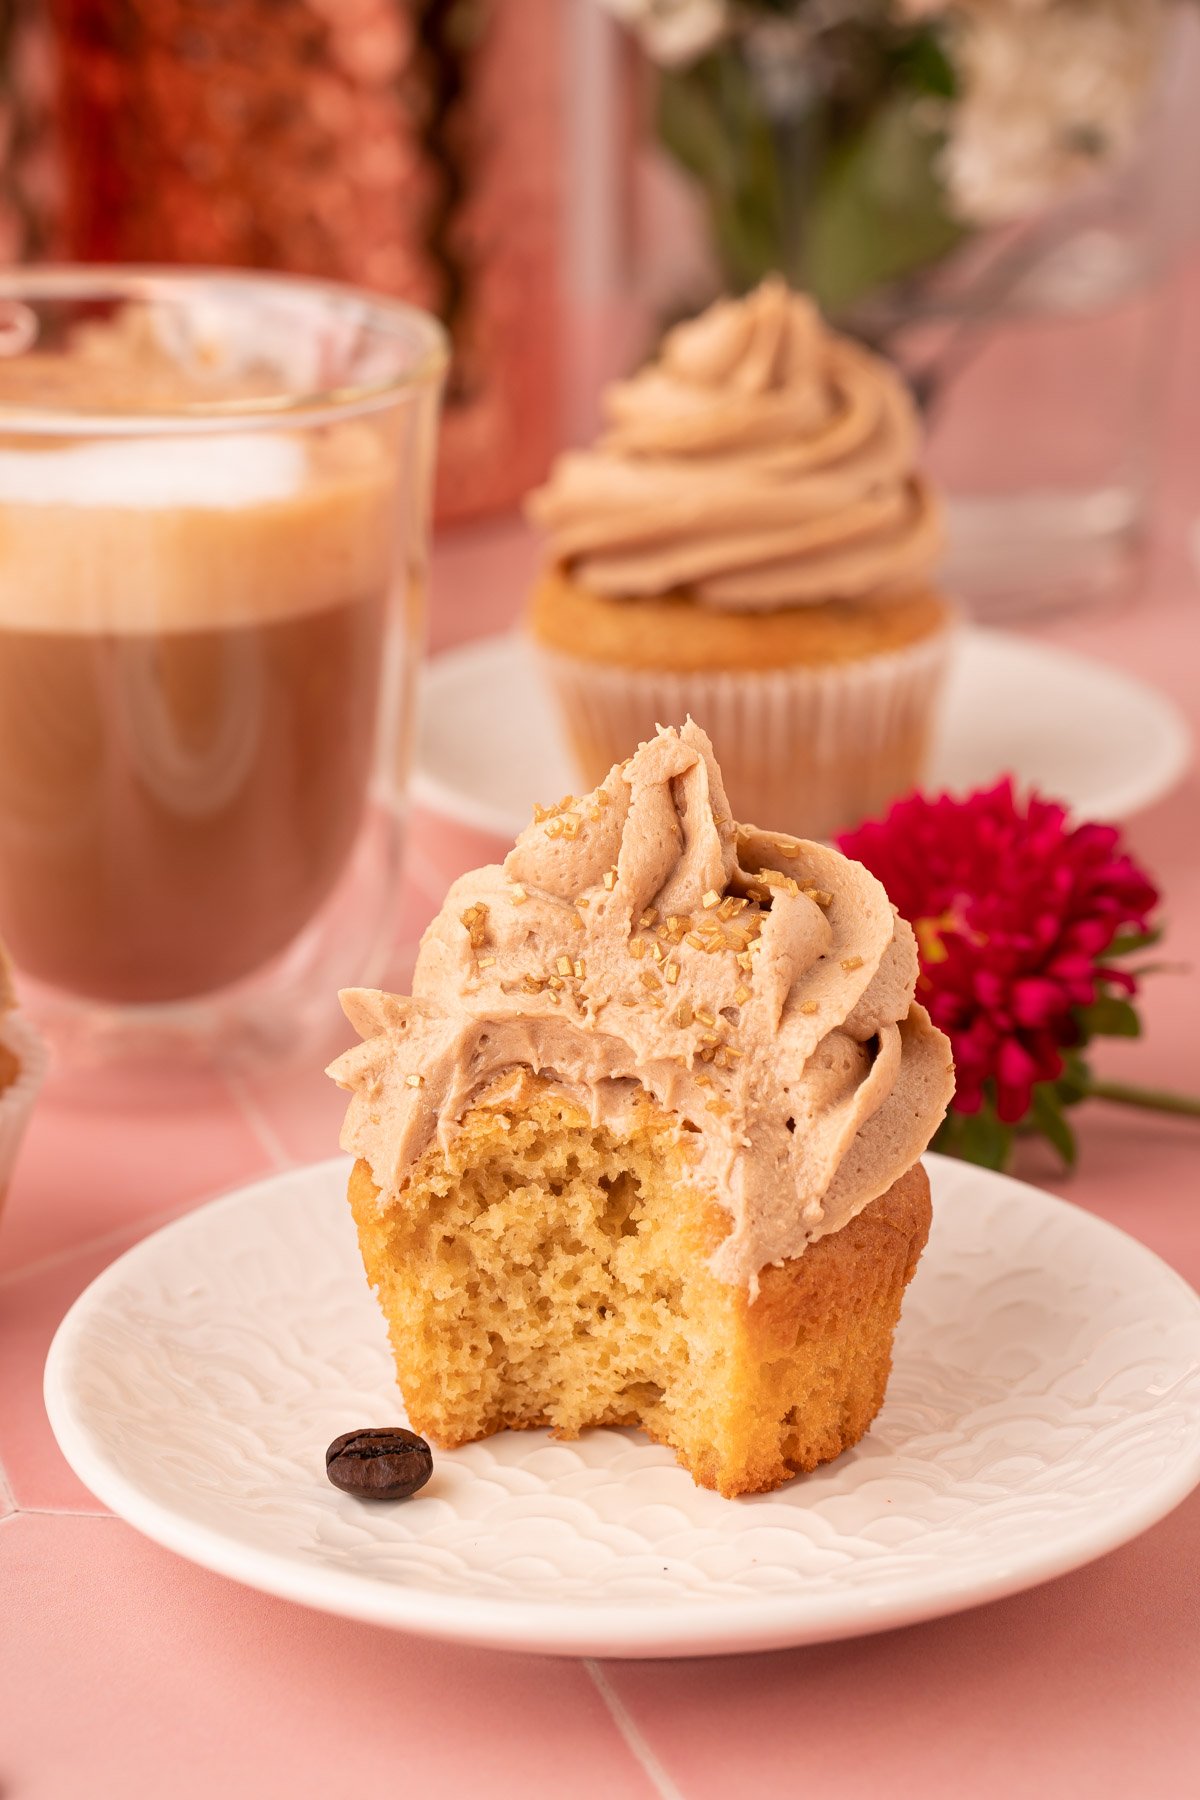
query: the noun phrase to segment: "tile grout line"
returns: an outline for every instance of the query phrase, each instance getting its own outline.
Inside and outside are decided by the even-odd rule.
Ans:
[[[241,1074],[231,1069],[221,1068],[220,1074],[228,1092],[244,1121],[273,1164],[281,1171],[296,1167],[296,1159],[290,1155],[273,1126],[248,1088]]]
[[[595,1659],[584,1658],[583,1663],[613,1721],[632,1755],[662,1800],[685,1800],[682,1792],[666,1771]]]
[[[92,1238],[80,1240],[32,1261],[0,1272],[0,1291],[15,1285],[29,1277],[41,1275],[87,1252],[102,1249],[111,1244],[121,1242],[143,1227],[142,1236],[149,1235],[151,1231],[226,1191],[218,1189],[216,1193],[205,1193],[192,1199],[181,1201],[160,1210],[132,1220]]]

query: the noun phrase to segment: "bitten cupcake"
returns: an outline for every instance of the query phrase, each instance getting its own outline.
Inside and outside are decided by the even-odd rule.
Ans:
[[[596,1425],[641,1426],[703,1484],[729,1496],[770,1489],[855,1444],[882,1405],[901,1300],[927,1238],[931,1202],[920,1156],[945,1112],[954,1084],[948,1043],[914,999],[918,959],[913,935],[869,872],[829,848],[735,825],[708,738],[692,723],[659,732],[591,794],[539,810],[504,862],[458,880],[421,944],[411,998],[349,989],[342,1004],[364,1041],[329,1070],[352,1095],[341,1143],[356,1159],[349,1190],[366,1270],[386,1317],[410,1424],[449,1447],[507,1428],[550,1426],[564,1438]]]
[[[31,1024],[19,1014],[12,979],[11,963],[0,943],[0,1209],[3,1204],[15,1165],[18,1149],[46,1070],[46,1051],[42,1040]]]
[[[807,836],[824,837],[880,810],[920,781],[951,640],[952,609],[933,582],[942,536],[938,502],[917,465],[920,435],[914,405],[899,375],[882,359],[826,327],[811,301],[772,278],[743,300],[725,300],[666,335],[658,361],[605,395],[608,428],[593,449],[566,453],[528,504],[530,516],[547,534],[551,559],[533,594],[529,622],[584,780],[591,784],[659,722],[696,717],[712,736],[736,814]]]

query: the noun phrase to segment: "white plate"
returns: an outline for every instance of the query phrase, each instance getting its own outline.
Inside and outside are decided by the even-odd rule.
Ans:
[[[362,1277],[339,1160],[273,1177],[187,1215],[131,1250],[89,1287],[62,1323],[47,1361],[45,1401],[68,1462],[104,1504],[152,1538],[203,1565],[278,1595],[360,1619],[492,1646],[610,1657],[722,1653],[815,1642],[911,1623],[1015,1591],[1089,1561],[1155,1522],[1200,1482],[1200,1300],[1152,1253],[1080,1210],[1006,1178],[934,1157],[935,1229],[905,1306],[888,1400],[873,1430],[852,1453],[773,1494],[734,1502],[697,1488],[668,1453],[629,1431],[597,1430],[568,1445],[539,1432],[505,1434],[437,1458],[429,1487],[405,1504],[361,1503],[334,1490],[324,1477],[324,1447],[344,1430],[401,1418],[381,1321]]]
[[[1066,803],[1078,818],[1116,821],[1161,799],[1185,773],[1192,759],[1191,732],[1169,697],[1099,662],[1006,633],[970,628],[964,631],[950,678],[926,787],[963,793],[1012,772],[1020,782]],[[519,636],[505,634],[435,658],[425,672],[413,791],[422,804],[464,825],[510,840],[528,823],[532,804],[573,789],[578,780],[528,647]]]

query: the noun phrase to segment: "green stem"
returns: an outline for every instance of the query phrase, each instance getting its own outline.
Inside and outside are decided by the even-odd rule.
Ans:
[[[1200,1098],[1161,1090],[1143,1088],[1122,1083],[1089,1078],[1083,1086],[1083,1096],[1164,1113],[1200,1118]]]

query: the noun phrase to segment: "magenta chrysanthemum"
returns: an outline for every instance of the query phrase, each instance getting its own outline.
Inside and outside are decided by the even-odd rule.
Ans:
[[[867,824],[839,838],[839,847],[881,879],[898,911],[915,926],[921,954],[919,997],[952,1043],[957,1071],[956,1111],[972,1115],[988,1100],[1004,1124],[1019,1123],[1029,1111],[1034,1084],[1056,1080],[1063,1071],[1063,1052],[1080,1042],[1078,1013],[1113,988],[1130,995],[1137,986],[1133,974],[1104,964],[1104,955],[1122,931],[1144,931],[1159,898],[1153,883],[1123,849],[1116,829],[1094,824],[1070,825],[1064,809],[1033,794],[1022,802],[1008,779],[964,799],[916,796],[896,804],[883,821]]]

